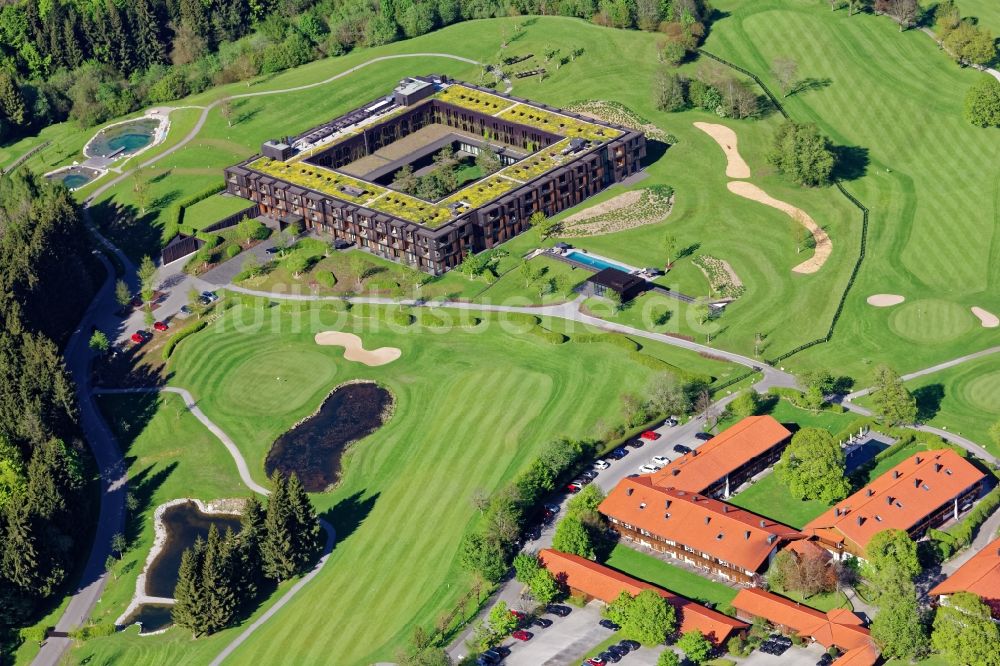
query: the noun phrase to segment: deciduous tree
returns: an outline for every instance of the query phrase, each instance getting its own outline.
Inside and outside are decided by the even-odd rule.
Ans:
[[[815,124],[810,123],[806,124],[786,120],[775,133],[771,150],[767,156],[768,162],[793,181],[805,186],[817,186],[827,184],[830,180],[835,161],[830,142],[826,137],[821,134]]]
[[[1000,127],[1000,81],[992,77],[984,77],[970,88],[965,98],[964,107],[964,115],[967,121],[978,127]]]
[[[933,623],[933,630],[931,640],[933,648],[954,663],[967,664],[977,664],[983,666],[1000,666],[1000,628],[991,618],[991,609],[977,595],[966,592],[959,592],[948,596],[947,602],[938,606]]]
[[[798,499],[817,499],[829,503],[843,499],[850,491],[850,483],[844,475],[846,463],[843,451],[827,430],[818,428],[802,428],[793,436],[790,444],[784,451],[776,471],[792,496]]]
[[[508,636],[516,629],[519,623],[519,619],[511,612],[506,601],[500,599],[489,612],[488,619],[489,626],[498,636]]]
[[[712,643],[698,630],[693,630],[683,634],[676,644],[679,649],[683,651],[687,659],[694,664],[698,665],[707,660],[711,653],[712,649]]]
[[[892,426],[915,423],[917,417],[917,408],[915,399],[903,383],[899,375],[886,365],[881,365],[876,368],[871,396],[876,416],[887,425]]]
[[[566,515],[558,524],[553,537],[553,549],[577,555],[592,560],[596,558],[596,553],[593,541],[589,531],[578,516],[572,515]]]
[[[772,65],[772,73],[785,97],[789,96],[795,90],[798,74],[798,64],[794,59],[786,57],[780,57],[773,60]]]
[[[912,582],[907,580],[879,595],[879,610],[872,622],[871,635],[880,648],[883,657],[888,659],[897,658],[903,659],[912,658],[925,653],[927,646],[927,636],[919,608],[915,588]]]

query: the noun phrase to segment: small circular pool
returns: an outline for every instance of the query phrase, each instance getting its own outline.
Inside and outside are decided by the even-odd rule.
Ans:
[[[132,154],[151,144],[154,140],[161,121],[154,118],[141,118],[136,120],[113,125],[105,128],[98,132],[85,148],[85,154],[89,157],[118,157]]]
[[[72,166],[49,173],[44,176],[48,179],[54,181],[62,182],[68,189],[74,190],[84,186],[101,175],[101,171],[81,166]]]

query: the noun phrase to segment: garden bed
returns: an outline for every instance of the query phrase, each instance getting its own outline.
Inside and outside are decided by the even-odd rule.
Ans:
[[[588,236],[618,232],[660,222],[668,216],[673,206],[673,190],[668,186],[654,186],[647,188],[626,192],[567,217],[562,223],[561,236],[572,237]]]

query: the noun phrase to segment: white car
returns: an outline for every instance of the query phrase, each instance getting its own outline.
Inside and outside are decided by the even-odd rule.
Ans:
[[[601,459],[596,461],[593,465],[594,468],[598,470],[604,470],[610,468],[610,463],[605,460]]]
[[[639,468],[639,472],[645,474],[650,474],[659,471],[662,467],[651,464],[645,464]]]
[[[662,467],[666,465],[670,462],[668,457],[662,456],[654,456],[651,460],[650,464]]]
[[[674,427],[678,425],[678,420],[674,417],[669,417],[664,423],[664,425],[668,427]]]

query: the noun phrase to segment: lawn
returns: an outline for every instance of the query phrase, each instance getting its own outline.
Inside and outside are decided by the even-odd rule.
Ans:
[[[207,198],[185,209],[184,214],[184,224],[192,226],[199,230],[233,214],[237,213],[251,206],[252,202],[242,198],[223,194],[219,194]]]
[[[800,76],[814,79],[811,89],[782,100],[795,119],[815,122],[839,145],[852,147],[858,162],[869,162],[864,176],[846,186],[872,210],[866,259],[832,342],[807,351],[785,363],[795,368],[827,367],[866,379],[875,363],[885,360],[904,372],[986,346],[994,336],[970,316],[971,305],[1000,312],[997,228],[996,170],[966,166],[990,164],[1000,149],[1000,134],[970,127],[961,116],[965,91],[985,74],[957,67],[927,36],[915,30],[899,33],[896,23],[883,17],[832,12],[819,3],[721,0],[715,6],[730,15],[713,28],[706,48],[752,70],[770,83],[770,62],[777,57],[792,57],[798,62]],[[864,301],[873,293],[898,293],[908,298],[905,305],[877,310]],[[978,10],[960,1],[963,12],[973,14],[993,2],[980,2]],[[774,39],[777,34],[795,38]]]
[[[98,403],[122,450],[128,467],[129,490],[138,502],[138,508],[128,524],[129,549],[115,569],[116,578],[110,581],[91,617],[95,623],[112,623],[124,610],[134,594],[136,577],[141,573],[154,538],[153,515],[156,507],[172,499],[188,497],[206,500],[248,496],[251,492],[241,483],[234,463],[220,442],[188,412],[181,397],[173,394],[150,395],[107,395],[98,397]],[[82,660],[89,652],[85,646],[78,654]]]
[[[266,310],[234,307],[212,326],[179,347],[169,365],[171,383],[190,389],[203,410],[241,446],[255,479],[264,483],[263,460],[272,440],[315,409],[332,387],[357,377],[380,381],[394,393],[397,407],[389,423],[347,454],[344,482],[329,494],[313,496],[320,511],[335,525],[340,541],[322,573],[233,656],[233,661],[318,663],[333,653],[345,664],[390,660],[418,623],[427,628],[467,590],[468,578],[458,565],[456,552],[463,534],[475,525],[478,514],[471,500],[478,491],[492,492],[529,463],[540,445],[558,436],[593,436],[597,421],[613,422],[619,417],[621,393],[642,389],[653,372],[629,360],[626,352],[610,345],[576,344],[550,345],[531,336],[508,334],[494,324],[451,331],[446,337],[415,325],[400,329],[378,316],[381,308],[364,306],[348,317],[325,306],[300,317],[273,307]],[[204,663],[237,633],[234,629],[193,644],[185,633],[172,630],[160,637],[139,639],[123,635],[93,641],[73,654],[77,660],[92,656],[95,663]],[[397,345],[403,353],[401,360],[373,369],[343,360],[340,349],[316,346],[311,339],[317,330],[354,330],[369,348]],[[212,463],[195,459],[192,467],[237,477],[218,442],[201,442],[192,436],[184,439],[223,458]],[[716,364],[718,373],[731,368],[674,348],[672,362],[702,372]],[[172,446],[174,432],[159,435],[160,446]],[[205,484],[189,477],[184,494]],[[337,631],[328,631],[330,618],[336,618]],[[167,481],[185,479],[175,471]]]
[[[779,587],[771,586],[770,591],[779,594],[795,601],[824,612],[837,608],[844,608],[849,610],[853,610],[853,605],[844,593],[838,590],[830,593],[824,593],[806,597],[800,592],[783,590]]]
[[[820,428],[825,429],[835,436],[842,432],[857,420],[857,416],[849,412],[839,413],[829,410],[822,410],[815,412],[797,407],[785,399],[779,399],[768,413],[781,423],[794,423],[801,427]],[[715,429],[716,434],[735,423],[737,419],[731,417],[719,421]]]
[[[727,500],[731,504],[738,506],[798,529],[827,509],[831,505],[818,500],[796,500],[790,497],[787,489],[775,474],[771,473],[759,479],[752,485]]]
[[[989,435],[989,428],[1000,419],[1000,353],[974,360],[928,375],[907,382],[906,386],[916,397],[922,420],[926,423],[966,437],[981,445],[995,455],[1000,455],[1000,449]],[[867,396],[859,402],[870,407],[872,401]]]
[[[512,270],[477,295],[476,302],[510,305],[539,305],[568,301],[575,297],[573,289],[592,275],[592,271],[581,268],[544,256],[538,256],[529,261],[529,265],[535,273],[532,280],[528,280],[520,268]]]
[[[658,586],[701,603],[709,602],[718,605],[728,605],[736,595],[737,590],[668,563],[660,559],[623,545],[617,545],[604,564],[636,578]]]

